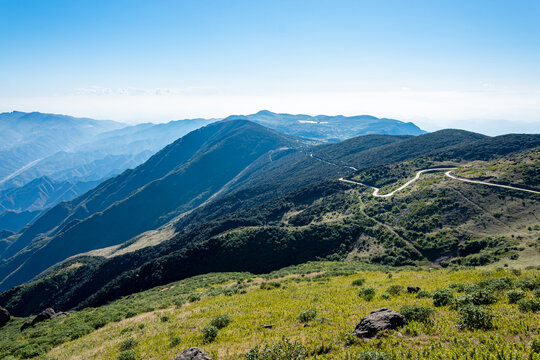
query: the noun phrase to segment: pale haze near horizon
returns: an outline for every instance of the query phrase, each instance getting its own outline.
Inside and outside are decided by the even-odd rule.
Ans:
[[[126,123],[157,122],[199,117],[223,117],[233,114],[249,114],[265,109],[275,112],[338,115],[370,115],[412,121],[427,131],[451,127],[481,132],[490,135],[513,132],[540,132],[540,3],[536,1],[377,2],[365,1],[227,1],[106,1],[78,2],[0,1],[0,13],[6,15],[0,25],[0,39],[4,53],[0,61],[0,111],[38,111],[121,121]]]

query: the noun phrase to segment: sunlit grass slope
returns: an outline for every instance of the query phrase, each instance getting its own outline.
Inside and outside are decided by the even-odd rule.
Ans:
[[[20,350],[33,342],[36,348],[58,334],[62,335],[43,358],[54,359],[171,359],[187,347],[199,346],[217,360],[241,359],[256,345],[283,343],[284,339],[300,345],[307,359],[539,359],[540,355],[531,349],[540,336],[540,313],[520,310],[518,305],[509,303],[506,293],[511,289],[517,289],[531,302],[538,301],[538,279],[540,272],[536,269],[520,271],[504,270],[432,270],[368,268],[363,264],[318,262],[286,269],[264,276],[237,273],[203,275],[127,297],[97,309],[88,309],[46,322],[20,334],[18,328],[24,319],[17,319],[0,331],[2,337],[0,350],[7,354],[8,348],[4,335],[12,336],[10,342],[21,346],[15,357],[27,357]],[[479,306],[493,313],[493,330],[462,330],[458,329],[459,308],[455,306],[435,307],[430,296],[437,289],[449,288],[457,298],[476,288],[456,285],[481,282],[479,286],[497,298],[494,304]],[[419,305],[437,310],[431,320],[426,322],[410,321],[408,325],[398,330],[384,333],[371,340],[358,340],[348,335],[363,316],[380,307],[398,310],[405,305]],[[228,315],[232,322],[219,331],[214,341],[206,342],[202,331],[215,316]],[[396,295],[388,295],[388,288],[397,285],[405,287],[411,284],[429,292],[422,297],[402,291]],[[301,311],[316,309],[316,317],[306,327],[297,317]],[[365,288],[375,288],[375,297],[369,302],[358,294]],[[361,286],[351,284],[358,279],[366,279]],[[261,325],[275,325],[270,330]]]

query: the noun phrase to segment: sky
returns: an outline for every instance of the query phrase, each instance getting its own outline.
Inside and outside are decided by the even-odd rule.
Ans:
[[[0,111],[41,111],[135,123],[148,121],[157,122],[196,117],[224,117],[231,114],[247,114],[266,109],[276,112],[315,114],[373,115],[414,122],[429,131],[447,127],[458,127],[490,134],[509,132],[540,132],[540,0],[405,0],[355,1],[337,0],[177,1],[57,0],[0,0]]]

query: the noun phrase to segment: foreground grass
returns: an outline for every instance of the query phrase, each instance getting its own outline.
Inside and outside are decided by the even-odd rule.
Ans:
[[[431,292],[458,283],[472,283],[488,279],[507,277],[514,279],[539,277],[539,270],[527,270],[520,273],[507,270],[391,270],[367,270],[365,266],[340,263],[314,263],[291,268],[260,278],[249,274],[212,274],[198,277],[130,296],[98,309],[89,309],[47,322],[21,335],[13,331],[24,319],[17,319],[0,331],[0,336],[11,335],[14,342],[23,343],[58,333],[63,326],[73,331],[75,322],[79,327],[103,317],[124,311],[124,317],[72,340],[69,331],[63,341],[41,357],[51,359],[115,359],[132,356],[137,359],[171,359],[185,348],[193,346],[201,347],[216,360],[240,359],[256,345],[280,343],[285,338],[303,345],[308,359],[386,359],[454,359],[540,359],[540,355],[531,349],[531,343],[540,336],[540,314],[520,311],[515,304],[509,304],[503,290],[495,293],[499,301],[489,306],[494,316],[494,330],[459,330],[456,325],[459,312],[449,306],[434,308],[431,298],[418,298],[414,295],[403,293],[385,299],[381,296],[391,285],[414,285]],[[385,307],[398,310],[405,305],[417,305],[437,309],[431,323],[411,322],[404,328],[383,334],[372,340],[360,341],[348,335],[363,316],[375,309]],[[213,342],[205,342],[201,330],[208,325],[214,316],[229,315],[233,322],[221,329]],[[298,313],[310,309],[317,310],[316,318],[306,327],[297,319]],[[377,294],[371,302],[358,296],[359,289],[373,287]],[[367,350],[377,351],[381,357],[363,357]],[[351,282],[360,278],[366,279],[362,286],[353,286]],[[0,351],[8,352],[5,340],[0,340]],[[273,329],[263,329],[262,324],[274,325]],[[532,292],[526,291],[527,297],[533,297]]]

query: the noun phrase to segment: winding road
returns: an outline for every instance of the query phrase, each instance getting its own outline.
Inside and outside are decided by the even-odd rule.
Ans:
[[[339,181],[371,188],[373,191],[372,195],[375,197],[387,198],[392,196],[396,193],[406,188],[419,179],[422,174],[427,172],[442,171],[447,171],[443,174],[449,178],[455,180],[469,183],[502,188],[526,192],[540,195],[540,191],[521,188],[509,185],[496,184],[483,181],[466,179],[451,174],[451,171],[457,168],[447,168],[432,168],[420,170],[416,173],[415,177],[391,192],[386,194],[379,194],[380,189],[360,182],[343,178],[339,178]],[[339,165],[309,154],[309,156],[319,161],[336,166],[342,166],[356,171],[357,169],[351,166],[343,165]]]
[[[432,168],[418,171],[415,177],[393,191],[387,194],[379,194],[380,189],[375,187],[364,184],[360,182],[355,181],[342,178],[339,178],[339,181],[363,186],[368,187],[374,190],[372,195],[376,197],[380,197],[385,198],[393,196],[396,193],[406,188],[419,179],[422,174],[428,172],[439,171],[443,171],[447,170],[445,174],[448,178],[459,181],[470,183],[503,188],[527,192],[535,194],[540,194],[540,191],[531,190],[512,186],[508,185],[497,184],[481,181],[462,178],[451,174],[451,170],[448,168]]]

